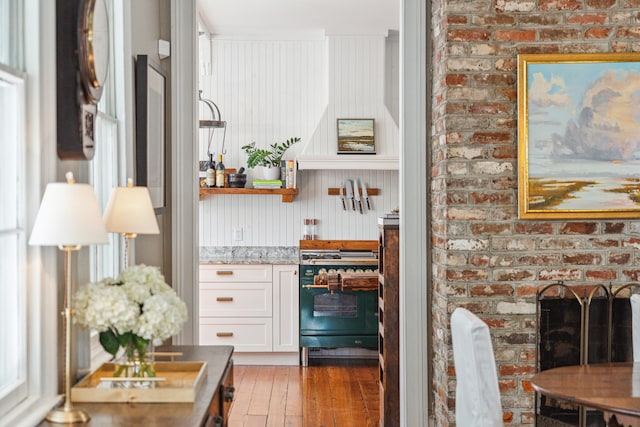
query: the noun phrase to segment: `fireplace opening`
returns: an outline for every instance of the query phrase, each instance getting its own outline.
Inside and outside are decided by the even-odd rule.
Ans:
[[[590,287],[570,287],[559,282],[540,289],[537,294],[537,312],[536,369],[540,371],[563,366],[595,363],[618,362],[628,362],[633,360],[632,349],[631,312],[629,297],[633,290],[640,290],[640,284],[631,284],[615,288],[602,285]],[[601,411],[589,409],[542,395],[536,393],[536,417],[538,426],[559,426],[602,427],[606,425]]]

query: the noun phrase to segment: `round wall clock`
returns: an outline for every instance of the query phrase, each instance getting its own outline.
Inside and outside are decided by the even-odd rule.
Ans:
[[[99,101],[108,72],[109,56],[109,35],[108,14],[105,0],[81,0],[78,18],[78,46],[79,74],[86,103],[95,104]]]

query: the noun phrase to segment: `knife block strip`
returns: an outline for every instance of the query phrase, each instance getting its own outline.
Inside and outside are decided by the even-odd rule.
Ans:
[[[380,193],[380,189],[376,188],[371,188],[367,187],[368,196],[372,196],[379,195]],[[340,194],[340,188],[328,188],[328,195],[335,196],[339,196]],[[362,190],[363,189],[359,188],[359,192],[362,196]],[[342,195],[346,196],[346,190]]]

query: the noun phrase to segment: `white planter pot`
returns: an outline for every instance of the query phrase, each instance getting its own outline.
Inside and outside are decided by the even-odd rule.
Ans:
[[[269,180],[275,180],[280,179],[280,168],[278,167],[270,167],[272,168],[264,167],[257,167],[257,174],[260,179]]]

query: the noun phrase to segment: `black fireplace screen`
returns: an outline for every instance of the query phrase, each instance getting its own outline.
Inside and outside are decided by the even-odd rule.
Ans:
[[[583,287],[584,296],[560,282],[541,289],[537,296],[537,369],[540,371],[562,366],[592,363],[617,362],[633,361],[632,349],[631,310],[629,301],[630,291],[634,289],[640,289],[640,284],[630,284],[616,289],[600,285],[585,292]],[[602,412],[588,410],[575,405],[538,395],[536,399],[537,426],[604,426]]]

